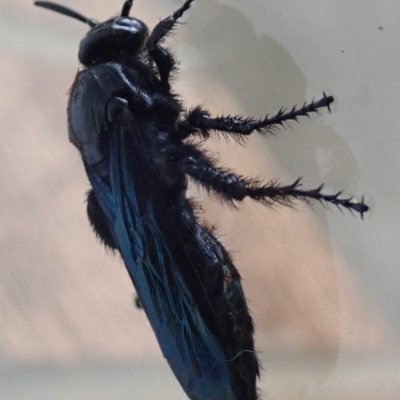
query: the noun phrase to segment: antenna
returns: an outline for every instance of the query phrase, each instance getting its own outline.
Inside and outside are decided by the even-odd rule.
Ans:
[[[61,5],[52,2],[42,1],[36,1],[33,3],[37,6],[45,8],[76,19],[87,24],[92,28],[100,23],[96,20],[85,17],[79,13],[73,10]],[[123,9],[128,8],[127,12],[129,13],[130,8],[132,4],[132,1],[126,1]],[[130,3],[130,5],[126,3]]]
[[[129,15],[129,13],[133,3],[133,0],[126,0],[123,6],[121,14],[121,17],[128,17]]]

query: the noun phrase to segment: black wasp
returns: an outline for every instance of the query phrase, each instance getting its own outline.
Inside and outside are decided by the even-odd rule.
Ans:
[[[88,195],[88,215],[95,232],[108,247],[119,250],[164,355],[186,394],[191,400],[257,400],[256,380],[259,374],[259,365],[254,349],[254,329],[240,281],[240,276],[227,252],[209,228],[199,223],[195,211],[195,203],[186,197],[188,177],[228,202],[240,201],[247,197],[268,205],[278,204],[291,205],[294,200],[315,200],[364,214],[369,208],[362,202],[322,193],[322,186],[312,190],[301,190],[300,180],[286,186],[273,182],[263,184],[257,180],[243,177],[221,167],[198,146],[187,140],[194,136],[205,140],[219,132],[240,141],[254,131],[266,135],[275,127],[331,105],[333,98],[324,94],[321,99],[289,111],[281,110],[274,116],[258,120],[239,116],[214,118],[208,111],[198,107],[187,111],[171,89],[169,79],[176,66],[174,58],[161,43],[194,0],[186,0],[181,8],[157,24],[151,33],[142,21],[128,16],[132,5],[132,0],[124,2],[121,15],[101,23],[60,5],[39,1],[35,4],[82,21],[91,27],[80,43],[79,60],[84,67],[78,74],[72,86],[68,106],[69,137],[81,154],[92,189]]]

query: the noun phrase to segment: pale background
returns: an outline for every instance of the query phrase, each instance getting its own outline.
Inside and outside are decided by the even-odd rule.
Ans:
[[[344,189],[346,194],[365,195],[371,209],[364,221],[335,209],[299,205],[296,210],[280,208],[269,209],[247,201],[237,212],[200,192],[192,192],[202,204],[209,222],[218,222],[222,241],[234,252],[257,328],[256,343],[263,366],[261,383],[262,398],[272,400],[400,400],[400,321],[399,216],[400,182],[399,169],[400,129],[399,108],[400,1],[322,0],[197,0],[183,19],[176,36],[168,41],[181,61],[181,72],[175,86],[188,107],[201,103],[215,114],[240,113],[259,117],[319,96],[326,89],[337,98],[331,116],[326,110],[267,139],[253,135],[247,149],[211,140],[209,146],[221,157],[223,164],[243,173],[291,182],[301,174],[308,189],[326,181],[326,192]],[[66,123],[67,93],[78,67],[76,55],[80,39],[89,29],[84,24],[33,6],[30,0],[0,0],[0,400],[105,400],[124,399],[177,400],[186,398],[162,357],[144,313],[133,306],[134,290],[118,257],[106,252],[91,232],[85,213],[85,193],[89,187],[77,151],[68,143]],[[131,13],[152,26],[180,6],[181,0],[136,0]],[[64,4],[100,21],[121,12],[121,0],[67,0]]]

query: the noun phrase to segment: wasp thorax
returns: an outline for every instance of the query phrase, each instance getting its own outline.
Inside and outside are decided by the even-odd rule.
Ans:
[[[118,17],[104,22],[93,27],[81,41],[78,57],[81,63],[88,66],[107,61],[119,61],[127,57],[135,57],[142,49],[147,40],[149,33],[147,26],[138,19],[126,17]]]

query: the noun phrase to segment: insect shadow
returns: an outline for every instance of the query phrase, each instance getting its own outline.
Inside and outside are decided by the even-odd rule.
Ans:
[[[39,1],[34,4],[71,17],[89,25],[90,29],[80,44],[78,58],[84,67],[77,75],[71,89],[67,110],[69,137],[80,153],[92,188],[88,195],[88,216],[93,229],[105,245],[120,252],[138,295],[139,301],[149,320],[164,356],[188,397],[193,400],[254,400],[258,398],[256,383],[259,372],[259,365],[254,346],[254,328],[241,284],[240,276],[229,254],[216,237],[212,228],[199,222],[196,213],[196,204],[185,195],[189,178],[228,203],[238,204],[247,197],[268,206],[278,205],[291,206],[298,200],[331,204],[362,216],[368,209],[364,202],[341,196],[341,192],[325,195],[323,185],[311,190],[302,189],[300,178],[289,184],[246,177],[219,166],[217,161],[192,139],[197,137],[206,140],[219,133],[244,144],[248,136],[255,132],[265,136],[271,135],[276,127],[331,106],[333,98],[324,93],[320,99],[258,119],[239,116],[212,116],[209,111],[199,106],[187,111],[170,86],[171,73],[176,72],[176,59],[163,43],[194,0],[187,0],[170,16],[159,22],[151,32],[142,21],[129,16],[132,0],[123,3],[121,15],[101,23],[59,4]]]
[[[259,227],[267,222],[259,217],[258,208],[247,207],[238,218],[234,216],[226,223],[227,211],[216,207],[215,202],[211,202],[209,209],[225,229],[229,229],[229,243],[239,242],[237,263],[245,268],[248,278],[245,282],[251,290],[251,297],[257,322],[259,347],[267,349],[265,364],[268,369],[270,350],[275,355],[274,341],[283,329],[295,336],[298,325],[290,325],[291,317],[302,313],[312,332],[312,340],[307,336],[301,344],[306,349],[320,349],[324,356],[323,369],[319,361],[312,378],[320,383],[329,376],[336,365],[341,337],[343,309],[339,296],[339,285],[331,240],[331,230],[326,213],[318,213],[317,233],[299,237],[294,234],[292,213],[285,213],[287,220],[282,220],[282,214],[267,217],[281,221],[279,235],[272,234],[272,227],[267,226],[261,235]],[[200,97],[215,98],[215,83],[229,96],[244,114],[263,115],[268,100],[268,108],[275,109],[292,98],[304,99],[308,83],[305,75],[279,40],[255,30],[254,23],[245,13],[246,5],[234,1],[229,3],[212,0],[196,3],[196,12],[187,14],[185,26],[174,39],[186,48],[195,49],[195,54],[200,62],[184,61],[183,82],[189,79],[194,82],[192,91],[200,93]],[[271,169],[271,154],[275,164],[279,164],[279,171],[290,177],[302,173],[309,182],[327,181],[330,187],[340,187],[350,192],[358,185],[358,164],[344,134],[340,134],[328,124],[336,118],[332,117],[291,124],[291,129],[277,131],[271,140],[264,140],[261,136],[251,143],[252,153],[247,159],[244,149],[227,149],[225,162],[240,168],[247,168],[254,153],[265,165],[265,169],[258,168],[259,174],[269,174]],[[324,67],[324,76],[333,73],[312,41],[304,41],[304,48],[316,57],[315,68]],[[330,315],[325,315],[322,307],[320,313],[308,312],[307,294],[330,306]],[[259,14],[263,25],[270,26],[273,19],[277,18],[276,13],[264,10],[261,3],[254,3],[252,11]],[[341,240],[352,246],[352,254],[363,254],[363,243],[349,233],[342,233]],[[310,274],[318,277],[317,285],[329,285],[329,290],[316,293],[313,284],[306,278],[300,282],[292,277],[292,269],[304,277]],[[289,244],[291,235],[295,242],[288,248],[293,260],[289,265],[285,254],[277,249],[283,236]],[[308,214],[295,213],[294,218],[302,219],[302,223],[309,223]],[[280,299],[292,297],[291,307]],[[279,255],[274,258],[267,249],[271,247]],[[314,264],[306,255],[315,252]],[[266,275],[274,278],[279,273],[280,279],[266,279]],[[324,330],[327,323],[331,326],[328,333]],[[219,110],[227,107],[222,100]],[[286,344],[286,352],[292,342]],[[286,266],[283,273],[281,266]]]
[[[197,4],[198,11],[187,16],[185,34],[177,36],[178,41],[196,49],[200,54],[201,63],[190,65],[190,76],[194,75],[210,77],[228,90],[245,112],[259,115],[265,112],[264,102],[268,99],[273,105],[287,103],[287,97],[304,98],[308,83],[305,76],[282,45],[269,36],[256,33],[252,21],[241,12],[229,5],[212,0]],[[279,140],[264,141],[270,151],[277,156],[280,166],[296,177],[299,170],[308,171],[305,175],[309,181],[317,181],[321,179],[319,167],[315,156],[318,152],[327,162],[324,178],[333,187],[342,186],[346,191],[356,187],[358,172],[357,162],[344,138],[328,126],[318,127],[308,124],[305,130],[300,123],[292,126],[297,131],[293,134],[283,130],[279,136]],[[202,14],[202,19],[196,18],[197,13]],[[262,146],[260,139],[256,144]],[[216,41],[215,37],[224,38]],[[306,47],[313,45],[307,42]],[[267,18],[265,24],[270,23]],[[251,42],[251,46],[244,45]],[[175,5],[180,2],[175,0]]]

